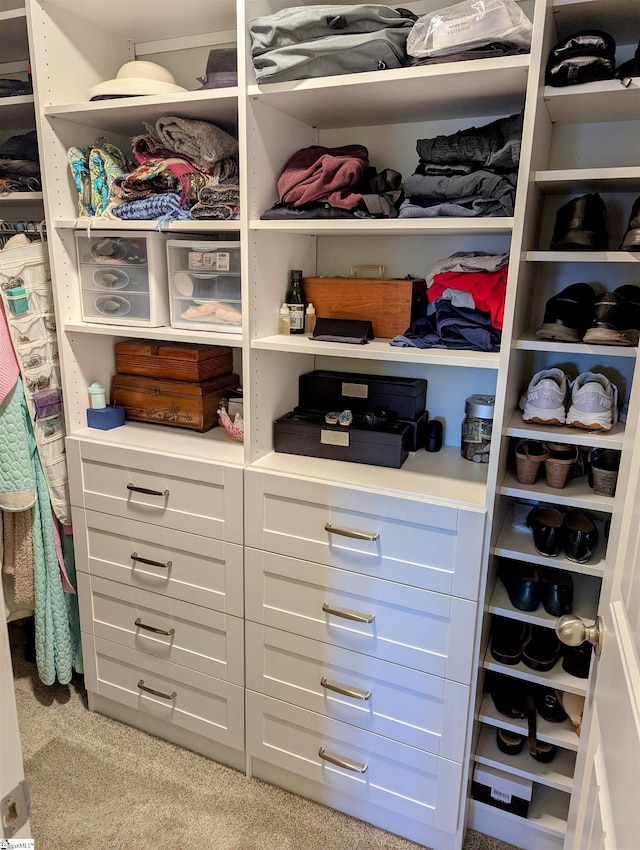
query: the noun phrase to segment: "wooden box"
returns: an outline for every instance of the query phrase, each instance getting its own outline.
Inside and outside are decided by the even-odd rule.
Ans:
[[[232,348],[227,346],[212,346],[204,344],[178,343],[163,343],[141,339],[135,339],[115,343],[116,372],[121,374],[136,375],[180,381],[205,381],[220,375],[230,374],[233,370],[233,357]]]
[[[413,322],[425,314],[427,305],[426,284],[425,279],[395,279],[344,277],[305,277],[303,283],[305,301],[313,303],[318,318],[336,318],[368,320],[372,322],[375,337],[390,339],[407,331]]]
[[[239,386],[240,380],[237,374],[226,374],[206,381],[199,382],[166,380],[132,375],[116,375],[112,378],[111,391],[111,403],[124,408],[126,419],[182,427],[201,432],[207,431],[218,424],[217,411],[221,398],[225,397],[229,389]]]

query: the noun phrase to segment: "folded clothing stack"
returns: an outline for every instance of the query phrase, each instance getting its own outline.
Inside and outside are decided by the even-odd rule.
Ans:
[[[515,188],[521,148],[523,117],[521,113],[488,124],[478,128],[472,127],[458,132],[429,139],[419,139],[416,144],[419,162],[414,174],[407,178],[404,188],[405,198],[400,207],[399,218],[428,218],[445,216],[466,217],[489,216],[512,216],[514,212]]]

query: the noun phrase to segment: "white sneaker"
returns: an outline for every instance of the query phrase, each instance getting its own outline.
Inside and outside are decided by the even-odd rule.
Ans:
[[[536,373],[530,381],[527,391],[520,400],[520,406],[523,411],[523,421],[551,425],[563,425],[566,420],[566,405],[569,389],[569,382],[562,370],[558,368],[550,368]]]
[[[598,373],[586,372],[579,375],[571,385],[571,403],[567,416],[567,424],[571,426],[591,430],[608,431],[618,421],[618,389],[607,377]]]

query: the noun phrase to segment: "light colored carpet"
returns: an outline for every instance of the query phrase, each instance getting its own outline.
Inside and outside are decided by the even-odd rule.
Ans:
[[[421,850],[419,845],[255,779],[128,726],[87,710],[81,678],[66,686],[44,687],[37,677],[34,665],[24,660],[20,628],[11,627],[14,676],[26,776],[32,796],[32,834],[40,850],[100,850],[130,847],[140,850],[176,850],[190,846],[202,850],[398,850]],[[469,830],[464,850],[514,850],[508,845]]]

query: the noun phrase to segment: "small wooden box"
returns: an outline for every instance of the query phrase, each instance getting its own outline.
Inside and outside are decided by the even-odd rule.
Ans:
[[[111,391],[111,403],[124,408],[126,419],[183,427],[202,432],[207,431],[218,424],[217,410],[221,399],[226,396],[228,389],[239,387],[240,381],[237,374],[226,374],[202,382],[166,380],[132,375],[116,375],[112,378]]]
[[[233,371],[233,355],[231,347],[184,343],[161,343],[141,338],[115,343],[116,371],[121,374],[136,375],[180,381],[205,381],[220,375],[228,374]]]
[[[304,301],[313,303],[318,318],[336,318],[368,320],[372,322],[375,337],[389,339],[405,333],[414,321],[425,314],[427,305],[426,284],[425,279],[395,279],[344,277],[303,277]]]

